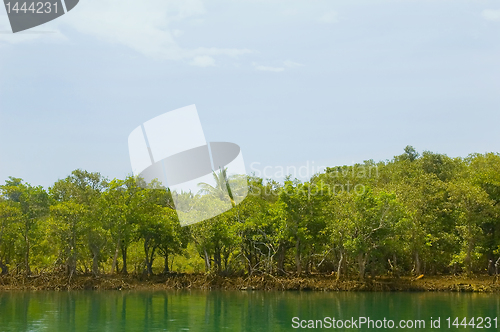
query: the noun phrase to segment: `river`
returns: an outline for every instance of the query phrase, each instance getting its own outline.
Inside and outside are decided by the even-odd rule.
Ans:
[[[432,329],[437,331],[458,330],[466,331],[477,330],[497,330],[500,316],[500,294],[450,293],[417,293],[389,292],[385,293],[355,292],[293,292],[233,291],[164,291],[160,292],[120,291],[108,291],[56,292],[43,291],[39,292],[0,292],[0,331],[204,331],[291,331],[304,329],[332,330],[332,325],[339,331],[370,330],[390,330],[391,320],[393,329],[412,326],[414,330],[427,331]]]

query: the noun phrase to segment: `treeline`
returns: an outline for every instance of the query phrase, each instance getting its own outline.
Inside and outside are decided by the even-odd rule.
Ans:
[[[361,164],[328,168],[304,183],[288,178],[282,183],[248,176],[249,193],[246,199],[234,208],[214,218],[186,227],[180,226],[169,189],[142,186],[133,178],[108,180],[99,174],[78,170],[48,188],[34,187],[20,179],[11,177],[0,188],[0,268],[2,274],[37,274],[41,272],[76,273],[141,273],[196,272],[198,268],[218,274],[278,274],[322,272],[336,274],[337,278],[363,278],[367,276],[472,273],[496,273],[500,263],[500,159],[499,153],[473,154],[465,158],[454,158],[430,152],[418,153],[409,145],[403,154],[384,162],[365,161]],[[224,188],[212,188],[215,193]]]

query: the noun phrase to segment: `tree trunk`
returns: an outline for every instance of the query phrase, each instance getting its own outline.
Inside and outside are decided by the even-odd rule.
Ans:
[[[170,272],[168,262],[168,252],[166,252],[164,256],[164,267],[163,274],[166,274]]]
[[[76,261],[74,257],[72,255],[68,260],[66,266],[66,272],[68,276],[70,276],[76,273]]]
[[[500,265],[500,256],[497,261],[496,260],[494,267],[495,265],[495,276],[494,281],[496,282],[498,278],[498,272]]]
[[[488,262],[488,269],[487,267],[488,275],[491,276],[495,273],[495,271],[494,264],[492,259],[489,259]]]
[[[115,252],[113,258],[111,269],[111,274],[114,274],[117,269],[117,260],[119,252],[119,248],[120,240],[119,238],[118,240],[115,247]]]
[[[128,274],[127,267],[127,247],[122,244],[121,248],[122,254],[122,264],[123,264],[122,268],[121,273],[126,275]]]
[[[247,263],[248,274],[250,277],[253,273],[252,264],[252,257],[251,250],[244,250],[244,254],[247,261],[246,263]]]
[[[98,276],[99,272],[98,270],[99,268],[99,258],[98,251],[95,249],[92,251],[93,255],[92,270],[92,274],[94,277]]]
[[[421,275],[421,264],[418,251],[416,251],[415,254],[415,271],[417,276]]]
[[[469,236],[468,242],[466,258],[465,259],[467,276],[470,277],[471,277],[472,273],[472,252],[474,244],[472,239],[471,238],[471,226],[469,221],[468,228],[468,238]]]
[[[229,260],[230,252],[228,249],[223,255],[224,271],[225,273],[229,273],[229,268],[228,264]]]
[[[204,250],[204,254],[205,266],[206,272],[209,272],[211,268],[210,263],[210,257],[207,252],[206,248],[202,249]]]
[[[278,251],[278,260],[277,264],[278,272],[279,275],[283,275],[285,272],[284,266],[285,256],[286,250],[284,244],[280,244]]]
[[[396,278],[398,278],[399,280],[400,276],[400,271],[397,264],[397,258],[396,254],[393,255],[394,267]]]
[[[340,252],[340,257],[337,269],[337,275],[336,279],[340,281],[341,275],[342,266],[344,258],[344,254],[342,250]]]
[[[24,260],[25,260],[25,265],[26,275],[31,275],[31,271],[29,262],[30,250],[30,243],[29,239],[27,235],[25,235],[25,244],[26,248]]]
[[[301,261],[300,252],[300,239],[297,239],[296,244],[296,253],[295,258],[296,264],[297,274],[300,275],[302,271]]]
[[[358,257],[359,278],[361,280],[365,279],[364,278],[366,266],[367,259],[367,255],[363,254],[359,254]]]
[[[69,255],[67,259],[66,268],[67,275],[71,278],[73,274],[76,274],[76,262],[77,258],[76,251],[76,227],[74,219],[71,226],[71,234],[69,246]]]
[[[149,275],[153,275],[152,266],[154,260],[154,256],[155,248],[154,246],[152,250],[150,255],[149,252],[149,248],[150,250],[149,241],[150,243],[149,239],[145,239],[144,244],[145,259],[146,269],[146,273]]]
[[[1,275],[7,275],[9,273],[9,269],[7,265],[1,260],[0,259],[0,263]]]
[[[310,253],[307,257],[306,264],[305,263],[306,272],[305,270],[306,275],[310,274],[312,271],[311,264],[312,266],[312,259]]]
[[[75,242],[76,242],[74,238],[71,239],[69,256],[66,265],[66,269],[67,275],[71,276],[76,273],[76,261]]]
[[[148,275],[153,275],[152,264],[153,266],[154,258],[154,251],[155,251],[153,248],[149,261],[147,263],[147,271]]]
[[[214,263],[217,269],[217,271],[219,274],[222,270],[221,253],[219,245],[217,245],[215,249],[214,256]]]

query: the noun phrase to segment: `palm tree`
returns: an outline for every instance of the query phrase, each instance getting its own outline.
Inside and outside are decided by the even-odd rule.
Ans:
[[[213,170],[213,177],[215,181],[215,187],[209,184],[202,182],[197,185],[201,188],[200,193],[204,194],[208,194],[217,197],[222,200],[226,200],[226,202],[228,197],[233,207],[237,206],[236,205],[231,188],[229,184],[230,180],[227,175],[227,168],[220,169],[218,174]]]

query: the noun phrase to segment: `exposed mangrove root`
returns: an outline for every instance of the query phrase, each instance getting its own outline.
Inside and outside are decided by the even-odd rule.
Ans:
[[[152,276],[132,275],[125,276],[117,275],[104,275],[95,277],[90,275],[73,275],[71,279],[65,274],[41,274],[29,276],[0,276],[0,291],[13,290],[51,290],[55,291],[78,290],[155,290],[181,289],[204,290],[236,290],[249,291],[254,290],[277,291],[293,290],[330,291],[441,291],[464,292],[500,292],[500,283],[488,276],[465,277],[445,276],[424,277],[419,279],[409,277],[395,278],[383,278],[367,279],[362,281],[354,280],[337,280],[336,275],[283,276],[259,275],[245,277],[237,276],[228,277],[209,274],[172,274]]]

